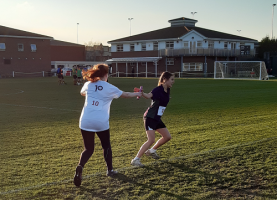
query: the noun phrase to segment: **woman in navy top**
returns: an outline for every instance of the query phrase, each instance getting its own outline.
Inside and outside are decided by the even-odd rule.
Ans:
[[[160,159],[156,152],[157,148],[169,141],[171,139],[171,135],[165,125],[162,121],[161,118],[165,110],[170,98],[170,89],[174,82],[174,76],[169,72],[163,72],[160,77],[158,84],[158,87],[154,88],[151,92],[147,94],[143,92],[142,96],[147,99],[151,98],[152,100],[151,106],[148,108],[144,114],[144,124],[148,140],[142,145],[135,158],[131,161],[131,165],[142,167],[144,166],[140,161],[141,156],[145,153],[145,155],[150,156],[155,159]],[[155,144],[151,149],[149,149],[151,145],[155,142],[155,130],[162,136]]]

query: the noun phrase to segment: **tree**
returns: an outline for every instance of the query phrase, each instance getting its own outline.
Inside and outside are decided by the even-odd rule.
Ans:
[[[95,61],[102,61],[104,52],[104,49],[102,43],[94,42],[90,41],[87,43],[85,43],[86,55],[86,60]]]
[[[273,55],[273,54],[277,54],[277,39],[270,39],[269,36],[264,37],[259,43],[259,46],[258,57],[262,59],[264,58],[264,53],[267,52],[268,52]]]

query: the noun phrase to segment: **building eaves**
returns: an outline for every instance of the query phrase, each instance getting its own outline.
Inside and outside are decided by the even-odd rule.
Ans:
[[[5,37],[18,37],[25,38],[23,37],[30,38],[40,38],[53,39],[53,37],[48,36],[34,33],[20,30],[7,27],[3,26],[0,26],[0,36]]]

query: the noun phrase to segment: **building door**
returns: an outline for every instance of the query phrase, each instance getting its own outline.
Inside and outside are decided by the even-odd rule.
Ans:
[[[190,41],[190,53],[192,54],[196,54],[197,53],[196,46],[196,41]]]

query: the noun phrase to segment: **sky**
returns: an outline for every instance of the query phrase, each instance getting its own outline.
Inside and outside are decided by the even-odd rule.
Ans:
[[[277,4],[277,0],[0,0],[0,25],[8,27],[49,36],[57,40],[82,44],[93,42],[105,44],[109,41],[129,36],[131,26],[131,35],[134,35],[159,29],[165,28],[170,26],[168,20],[184,17],[198,20],[195,26],[241,36],[251,38],[259,41],[268,35],[271,39],[272,28],[273,4]],[[277,6],[274,7],[273,28],[273,36],[277,38]],[[190,12],[197,12],[194,16]],[[134,18],[129,21],[128,18]]]

